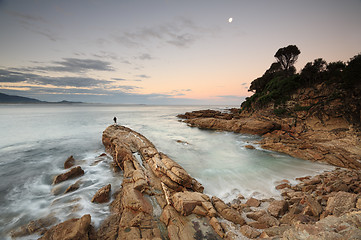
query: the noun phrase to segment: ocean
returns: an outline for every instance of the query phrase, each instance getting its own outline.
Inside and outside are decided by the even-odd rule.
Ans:
[[[108,204],[93,204],[90,200],[98,189],[110,183],[113,191],[121,186],[122,172],[114,173],[111,167],[112,158],[108,157],[98,157],[105,152],[101,140],[103,130],[113,123],[113,116],[117,117],[118,123],[139,132],[152,141],[158,150],[166,154],[182,166],[205,187],[205,194],[218,196],[227,202],[241,194],[246,197],[266,198],[270,197],[279,198],[279,193],[273,186],[285,178],[294,183],[296,177],[316,174],[333,168],[327,165],[297,159],[283,154],[261,149],[257,144],[259,136],[204,130],[189,127],[178,119],[175,115],[189,111],[204,109],[225,110],[224,106],[153,106],[143,105],[106,105],[80,104],[70,105],[54,104],[20,105],[0,105],[0,212],[0,239],[10,239],[9,232],[14,229],[36,219],[52,216],[61,221],[91,213],[93,225],[98,226],[109,213]],[[64,161],[72,154],[85,173],[82,177],[53,186],[52,181],[55,176],[65,171],[63,166]],[[80,189],[63,195],[63,190],[80,179]],[[37,234],[19,239],[38,239]],[[245,145],[255,145],[255,150],[246,149]]]

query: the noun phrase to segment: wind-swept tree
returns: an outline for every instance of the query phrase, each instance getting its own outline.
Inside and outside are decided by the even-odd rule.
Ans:
[[[298,57],[298,56],[301,52],[300,51],[296,45],[288,45],[290,46],[284,47],[279,49],[274,56],[281,65],[283,70],[288,71],[293,68],[294,63],[297,61]]]

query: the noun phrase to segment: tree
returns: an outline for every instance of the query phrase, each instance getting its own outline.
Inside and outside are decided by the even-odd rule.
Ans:
[[[345,70],[344,80],[344,84],[346,88],[351,88],[355,86],[358,83],[360,88],[361,78],[361,53],[357,55],[350,59]]]
[[[281,65],[283,70],[288,71],[292,68],[294,64],[297,60],[298,59],[298,55],[301,53],[297,46],[295,45],[289,45],[289,46],[282,48],[279,49],[274,56]]]
[[[276,74],[281,72],[282,70],[281,65],[277,62],[273,62],[270,67],[263,75],[263,76],[256,79],[252,81],[250,87],[248,91],[253,91],[257,93],[262,92],[269,81],[274,78]]]
[[[302,70],[301,73],[301,81],[309,85],[310,85],[316,82],[323,80],[323,73],[325,72],[327,65],[326,61],[321,58],[320,58],[313,60],[313,64],[312,62],[308,62]]]

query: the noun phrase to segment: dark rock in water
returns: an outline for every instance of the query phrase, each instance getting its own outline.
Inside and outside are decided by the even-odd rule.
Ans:
[[[30,235],[37,233],[42,234],[48,229],[46,228],[57,222],[57,218],[53,216],[49,216],[44,218],[43,218],[29,222],[28,224],[20,227],[11,233],[11,237],[14,238],[22,237]]]
[[[88,214],[80,218],[76,218],[68,220],[57,225],[49,229],[39,240],[68,240],[72,239],[83,240],[87,240],[91,238],[89,236],[91,232],[91,216]]]
[[[68,171],[65,173],[59,175],[54,178],[53,184],[57,184],[61,182],[65,181],[69,179],[71,179],[84,175],[84,173],[83,169],[79,166],[72,168]]]
[[[250,206],[251,207],[259,207],[261,203],[258,199],[253,198],[249,198],[251,199],[247,200],[246,205]]]
[[[110,199],[111,184],[108,184],[97,191],[95,195],[93,197],[91,201],[91,202],[96,203],[104,203],[109,201]]]
[[[70,156],[64,163],[64,168],[67,169],[73,167],[75,164],[75,160],[73,156]]]
[[[251,145],[246,145],[245,148],[253,150],[254,148],[255,150],[255,147]]]
[[[78,181],[71,185],[65,190],[64,194],[67,193],[75,191],[78,189],[79,189],[81,181],[79,179]]]

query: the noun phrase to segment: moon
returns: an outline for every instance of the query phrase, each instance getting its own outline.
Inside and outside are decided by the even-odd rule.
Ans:
[[[230,24],[233,20],[233,19],[232,17],[228,19],[228,20]]]

